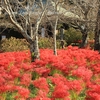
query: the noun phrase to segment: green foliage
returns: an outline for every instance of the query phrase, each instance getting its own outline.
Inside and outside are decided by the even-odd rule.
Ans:
[[[1,47],[1,51],[6,52],[19,51],[28,50],[29,49],[29,45],[27,41],[24,39],[17,39],[13,37],[12,37],[8,39],[1,40],[0,47]]]
[[[68,44],[70,44],[76,42],[79,40],[81,40],[81,33],[80,32],[75,30],[76,29],[70,28],[65,32],[64,36],[65,40]]]
[[[33,71],[35,72],[32,72],[32,80],[38,79],[40,76],[37,72]]]
[[[53,92],[55,87],[51,80],[49,79],[47,79],[47,80],[50,90],[48,94],[48,97],[51,98],[52,96],[52,92]]]
[[[38,89],[32,84],[31,83],[29,87],[30,93],[30,97],[32,98],[36,96],[38,91]]]
[[[52,76],[57,73],[59,74],[63,74],[60,70],[52,68],[54,69],[52,70],[51,71],[49,75]]]
[[[3,95],[3,96],[2,100],[14,100],[15,96],[17,95],[17,91],[9,92],[9,91],[6,93],[1,94]],[[0,100],[1,100],[1,99],[0,98]]]
[[[54,47],[54,43],[53,38],[49,38],[43,37],[45,38],[39,37],[39,48],[46,48],[53,49]],[[61,40],[57,40],[57,48],[61,48],[60,41]]]
[[[0,45],[0,49],[1,47],[0,51],[4,52],[8,52],[19,51],[28,50],[29,48],[29,43],[24,39],[17,39],[13,37],[12,37],[8,39],[1,40]],[[46,38],[39,37],[39,48],[46,48],[53,49],[54,47],[54,43],[53,38],[48,38],[44,37]],[[59,40],[57,40],[57,47],[58,49],[61,48],[61,41]]]
[[[65,31],[64,35],[64,39],[69,46],[71,43],[77,43],[80,39],[81,41],[81,32],[76,30],[73,28],[69,28],[69,29]]]
[[[95,36],[93,35],[95,35],[93,31],[91,31],[87,34],[89,35],[89,39],[92,40],[93,40]]]

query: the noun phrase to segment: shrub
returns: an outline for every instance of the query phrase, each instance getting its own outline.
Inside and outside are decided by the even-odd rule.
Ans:
[[[76,29],[70,28],[66,31],[65,32],[64,36],[65,40],[68,44],[69,46],[71,43],[75,43],[80,40],[81,40],[81,32],[74,30]]]
[[[28,50],[29,48],[29,43],[24,39],[17,39],[13,37],[12,37],[8,39],[1,40],[0,47],[1,48],[0,52],[6,52],[19,51]],[[54,47],[54,46],[53,43],[54,45],[53,38],[48,38],[44,37],[46,38],[39,37],[39,48],[48,48],[53,49]],[[61,48],[61,41],[59,40],[57,40],[57,48]]]
[[[12,38],[6,39],[1,40],[1,41],[0,45],[1,49],[2,52],[6,52],[19,51],[28,50],[29,49],[29,45],[27,41],[24,39],[17,39],[14,37],[10,37]]]
[[[70,28],[64,32],[64,37],[63,35],[65,42],[66,40],[67,45],[70,45],[72,43],[77,43],[80,39],[81,41],[81,32],[74,29],[74,28]],[[58,33],[57,38],[60,38],[60,34],[59,35]]]
[[[48,48],[53,49],[54,47],[54,43],[53,38],[51,38],[43,37],[45,38],[39,37],[39,48]],[[61,40],[57,40],[57,48],[61,48],[60,41]]]

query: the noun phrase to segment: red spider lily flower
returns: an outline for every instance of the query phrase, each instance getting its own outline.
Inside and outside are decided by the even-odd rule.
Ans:
[[[41,67],[46,65],[48,63],[42,59],[43,60],[35,60],[35,65],[40,66]]]
[[[93,84],[91,83],[88,87],[88,89],[86,93],[87,94],[90,99],[91,97],[91,100],[93,99],[96,100],[100,100],[100,85],[98,84]]]
[[[44,77],[47,77],[50,72],[50,69],[43,66],[44,67],[35,68],[34,71],[38,73],[40,75]]]
[[[2,74],[0,74],[0,86],[4,85],[6,82],[6,81],[2,76]]]
[[[15,66],[11,66],[10,70],[10,74],[15,78],[20,76],[20,69],[16,68]]]
[[[87,97],[86,100],[100,100],[100,94],[96,93],[93,91],[89,92],[88,91],[88,96],[89,96],[91,97]]]
[[[64,98],[69,96],[69,93],[67,88],[69,88],[65,85],[63,84],[60,84],[56,85],[54,90],[52,94],[53,98]]]
[[[50,100],[52,99],[45,97],[47,98],[36,97],[32,99],[29,100]]]
[[[22,65],[22,69],[24,69],[26,71],[32,71],[34,67],[30,64],[28,63],[22,63],[21,67]]]
[[[38,96],[40,96],[42,98],[47,96],[47,93],[41,90],[38,91]]]
[[[93,70],[94,74],[99,74],[100,72],[100,63],[95,64],[91,65],[91,67]]]
[[[33,85],[38,88],[46,92],[47,94],[49,91],[49,85],[47,83],[46,78],[41,78],[43,77],[40,78],[33,81]]]
[[[69,81],[70,90],[74,91],[78,94],[84,89],[82,87],[83,81],[79,80],[72,80],[74,81]]]
[[[0,93],[8,92],[8,91],[12,92],[13,90],[13,85],[9,84],[4,84],[6,85],[0,86]]]
[[[25,88],[19,88],[18,90],[18,94],[20,94],[20,96],[24,98],[28,98],[30,93],[29,89]]]
[[[53,85],[64,84],[67,86],[67,91],[69,89],[68,82],[68,81],[63,75],[55,74],[54,74],[53,78],[52,76],[48,78],[53,82],[51,83],[55,84]]]
[[[78,47],[74,47],[70,46],[65,49],[61,50],[58,50],[58,55],[56,56],[53,55],[53,50],[49,49],[42,49],[40,50],[41,56],[40,60],[36,60],[35,62],[30,63],[30,53],[25,51],[21,52],[3,53],[0,54],[0,94],[4,93],[7,94],[8,92],[8,90],[12,94],[16,92],[19,93],[17,97],[14,99],[24,100],[28,99],[37,100],[55,100],[57,99],[70,100],[71,92],[75,92],[79,97],[81,96],[77,94],[84,91],[85,89],[84,96],[86,96],[85,100],[100,100],[99,98],[100,98],[100,73],[100,56],[98,52],[96,51],[91,50],[87,49],[79,49]],[[29,88],[28,88],[32,81],[33,87],[38,88],[38,90],[35,98],[31,98]],[[32,80],[31,75],[31,73],[34,71],[39,74],[39,75],[38,79]],[[50,92],[50,97],[48,97],[48,96]],[[53,75],[52,73],[53,71]]]
[[[12,62],[9,62],[9,59],[4,59],[6,58],[0,60],[0,66],[1,66],[5,67],[3,68],[7,70],[8,69],[8,65]]]
[[[23,74],[20,78],[20,84],[27,86],[29,86],[30,85],[32,80],[31,81],[31,77],[32,79],[31,74],[25,74],[27,73]]]
[[[39,89],[38,94],[35,98],[30,99],[33,100],[51,100],[51,99],[47,97],[47,93],[41,90],[40,91]]]
[[[69,94],[68,89],[69,91],[69,87],[68,82],[64,76],[63,78],[63,76],[58,74],[54,74],[54,77],[49,77],[50,81],[51,80],[55,87],[53,93],[52,94],[53,98],[63,98],[63,99],[67,97],[68,99]],[[67,100],[67,99],[66,98],[66,100]]]
[[[18,52],[12,52],[15,54],[13,54],[16,59],[14,60],[18,63],[22,62],[26,61],[26,62],[30,60],[30,55],[29,51],[24,51],[26,52],[22,51],[24,52],[20,51]]]
[[[92,71],[87,68],[83,67],[81,67],[77,68],[77,69],[72,71],[72,75],[75,76],[76,76],[83,79],[85,81],[90,81],[90,80],[93,75]]]

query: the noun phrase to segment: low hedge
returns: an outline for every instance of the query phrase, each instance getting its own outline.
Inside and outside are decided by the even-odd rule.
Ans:
[[[54,43],[53,38],[51,38],[43,37],[45,38],[39,37],[39,48],[46,48],[53,49],[54,47]],[[59,40],[57,40],[56,44],[57,42],[57,48],[60,49],[61,47],[61,41]]]
[[[69,29],[64,31],[63,38],[66,42],[68,44],[66,45],[71,45],[72,43],[76,43],[80,40],[82,39],[82,35],[80,31],[76,30],[73,28],[69,28]],[[59,33],[57,36],[57,38],[61,38],[61,34]]]
[[[29,43],[24,39],[17,39],[14,37],[10,37],[12,38],[6,39],[1,40],[0,45],[0,52],[8,52],[19,51],[28,50],[29,48]],[[54,47],[54,45],[53,38],[48,38],[44,37],[46,38],[39,37],[39,48],[46,48],[53,49]],[[57,40],[57,48],[60,49],[61,47],[61,41],[59,40]]]
[[[5,52],[19,51],[28,50],[29,49],[29,45],[28,42],[24,39],[17,39],[14,37],[10,37],[12,38],[6,39],[1,40],[0,46],[1,50],[0,51]]]

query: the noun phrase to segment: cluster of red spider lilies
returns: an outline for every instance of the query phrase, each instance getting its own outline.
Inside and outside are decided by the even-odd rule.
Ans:
[[[16,52],[12,52],[0,53],[0,100],[100,100],[100,54],[96,51],[91,50],[87,49],[80,49],[77,47],[68,46],[67,48],[56,51],[58,52],[58,56],[53,55],[53,51],[50,49],[40,49],[40,60],[36,60],[36,61],[31,63],[30,55],[30,51]]]

